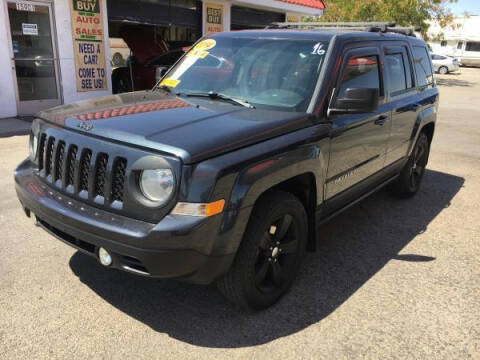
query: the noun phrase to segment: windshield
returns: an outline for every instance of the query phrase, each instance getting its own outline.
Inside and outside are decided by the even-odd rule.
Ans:
[[[213,93],[243,100],[259,108],[266,108],[276,110],[294,111],[305,112],[308,106],[326,53],[328,42],[320,42],[313,40],[220,37],[206,39],[199,42],[187,53],[177,65],[170,70],[162,81],[160,85],[172,88],[175,93],[182,95],[205,93]]]

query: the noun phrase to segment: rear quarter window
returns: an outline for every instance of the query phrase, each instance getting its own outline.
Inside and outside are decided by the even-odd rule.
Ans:
[[[425,86],[433,83],[433,74],[430,57],[426,48],[422,46],[413,46],[413,52],[415,71],[416,69],[417,82],[419,86]]]

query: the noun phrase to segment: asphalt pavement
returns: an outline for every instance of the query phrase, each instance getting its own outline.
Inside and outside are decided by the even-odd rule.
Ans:
[[[23,214],[14,192],[13,169],[28,153],[26,136],[0,138],[0,359],[50,358],[247,359],[384,359],[389,358],[480,359],[480,69],[468,68],[461,73],[437,77],[441,90],[439,118],[431,152],[430,162],[420,191],[414,199],[398,200],[381,191],[355,206],[321,228],[318,252],[308,254],[293,289],[274,307],[256,314],[240,313],[221,297],[215,287],[198,286],[172,281],[146,279],[101,267],[95,260],[77,252],[34,226]]]

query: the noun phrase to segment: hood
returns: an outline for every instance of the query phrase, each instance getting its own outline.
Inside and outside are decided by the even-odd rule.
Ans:
[[[91,99],[53,108],[40,113],[39,117],[56,125],[92,136],[124,143],[173,155],[182,159],[187,164],[196,162],[305,127],[312,124],[313,118],[310,114],[244,108],[226,102],[200,98],[192,98],[186,99],[171,95],[163,90],[153,91],[143,91]]]

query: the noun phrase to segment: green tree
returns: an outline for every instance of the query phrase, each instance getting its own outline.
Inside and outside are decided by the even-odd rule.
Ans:
[[[429,27],[428,21],[435,20],[439,22],[442,28],[452,24],[454,16],[446,6],[447,3],[454,3],[458,0],[325,0],[326,8],[323,15],[318,21],[333,22],[379,21],[394,21],[399,26],[419,26],[424,37]]]

